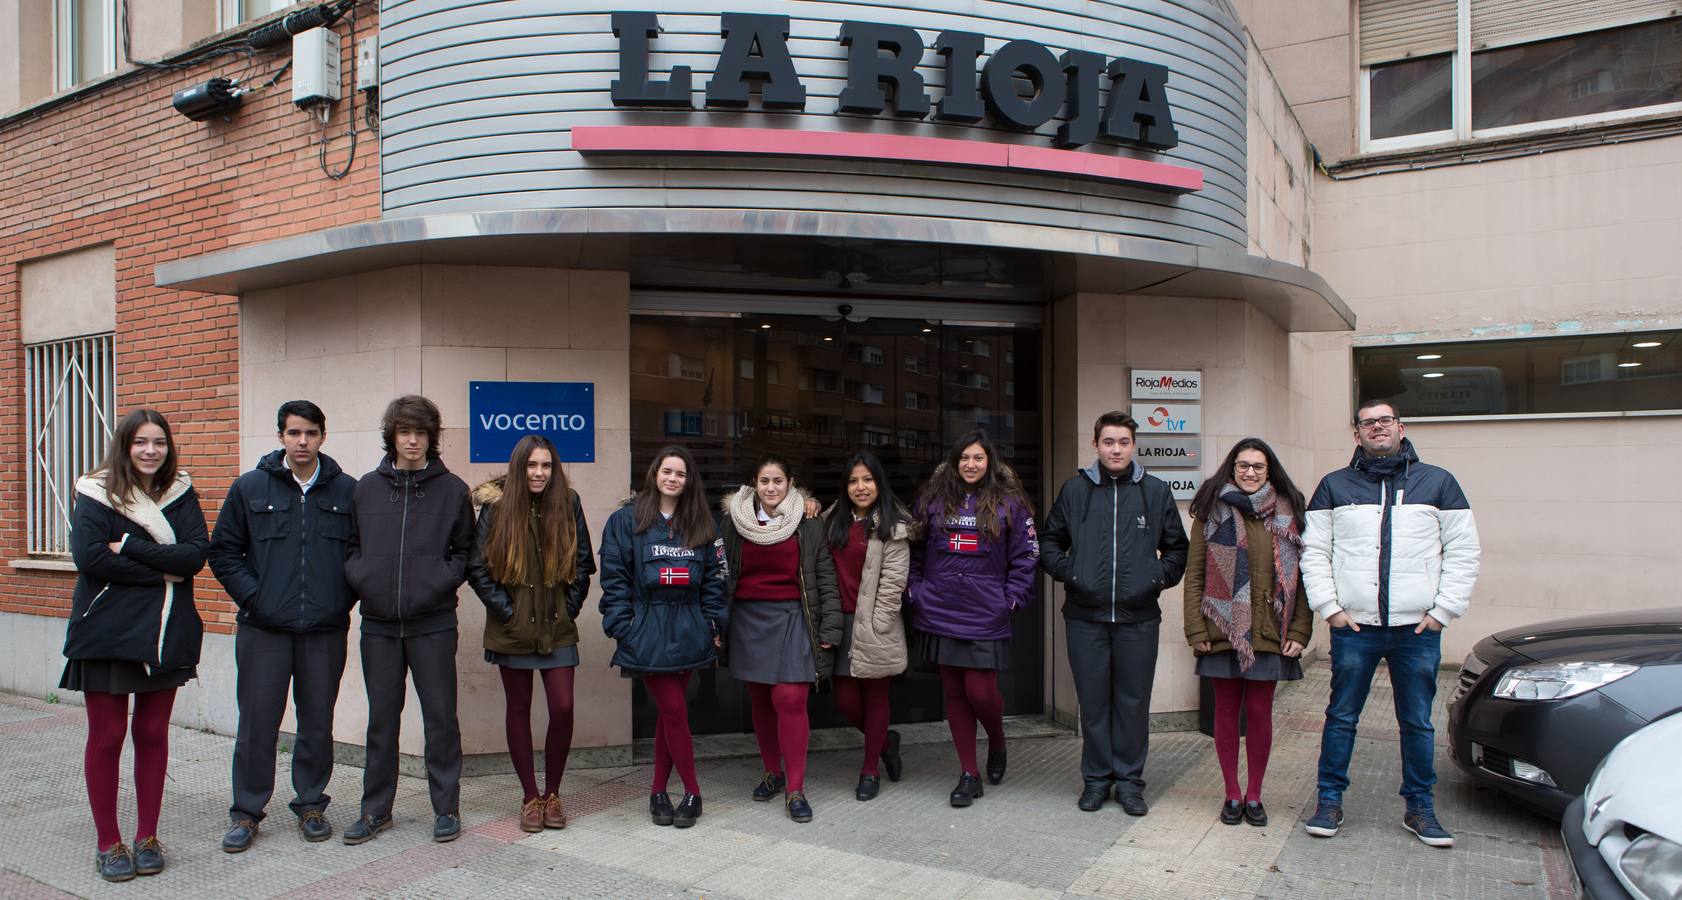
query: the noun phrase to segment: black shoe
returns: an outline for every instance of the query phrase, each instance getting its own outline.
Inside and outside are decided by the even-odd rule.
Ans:
[[[965,772],[961,775],[957,785],[950,794],[949,801],[951,806],[961,808],[970,806],[974,800],[983,796],[984,791],[980,778],[972,773]]]
[[[861,774],[855,792],[856,799],[860,801],[868,801],[874,799],[879,793],[880,780],[878,776]]]
[[[135,857],[127,846],[119,841],[108,850],[96,853],[96,871],[105,880],[113,882],[132,880],[137,874]]]
[[[453,841],[461,834],[461,818],[455,814],[442,814],[437,817],[434,827],[433,836],[434,841],[441,843]]]
[[[1007,763],[1006,751],[1002,750],[994,751],[990,750],[987,757],[986,768],[988,783],[995,785],[1000,784],[1005,776]]]
[[[243,852],[251,846],[259,830],[258,822],[248,818],[241,818],[233,821],[222,839],[221,848],[224,852],[231,853]]]
[[[649,806],[651,819],[655,825],[664,826],[673,825],[675,820],[675,812],[667,792],[659,792],[651,794]]]
[[[1259,800],[1252,800],[1244,803],[1243,817],[1250,825],[1259,827],[1266,826],[1268,822],[1267,814],[1263,805]]]
[[[784,790],[787,780],[784,775],[767,771],[763,776],[761,781],[754,789],[752,793],[752,800],[765,803]]]
[[[150,836],[137,842],[134,851],[136,875],[147,876],[160,873],[165,868],[164,848],[155,836]]]
[[[1228,800],[1223,803],[1219,816],[1220,824],[1232,826],[1240,824],[1245,818],[1243,804],[1235,800]]]
[[[1147,814],[1149,809],[1148,805],[1140,794],[1132,793],[1122,793],[1118,788],[1117,801],[1122,807],[1125,813],[1131,816],[1143,816]]]
[[[343,833],[342,840],[345,845],[357,845],[371,840],[380,833],[392,827],[393,821],[389,815],[381,816],[371,816],[363,815]]]
[[[685,828],[693,826],[702,813],[702,801],[699,795],[686,793],[674,811],[671,823],[679,828]]]
[[[807,823],[813,820],[813,810],[803,793],[797,791],[788,793],[785,802],[786,809],[790,818],[797,823]]]
[[[332,835],[333,831],[332,827],[320,810],[308,810],[300,816],[298,825],[302,839],[307,842],[320,842],[328,840]]]
[[[901,742],[901,734],[895,730],[889,729],[887,733],[887,743],[880,757],[885,774],[891,782],[899,782],[903,773],[903,760],[900,752]]]
[[[1078,808],[1083,811],[1090,812],[1099,810],[1105,802],[1109,792],[1107,787],[1088,786],[1084,789],[1077,802]]]

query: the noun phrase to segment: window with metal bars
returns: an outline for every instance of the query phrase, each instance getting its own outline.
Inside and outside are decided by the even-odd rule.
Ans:
[[[100,465],[115,424],[115,387],[114,336],[108,333],[25,345],[25,401],[27,444],[26,490],[27,552],[32,556],[68,556],[70,518],[75,500],[75,479]]]

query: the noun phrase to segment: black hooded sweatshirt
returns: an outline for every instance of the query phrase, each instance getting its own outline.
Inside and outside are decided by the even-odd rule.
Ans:
[[[464,582],[473,538],[474,521],[468,487],[437,458],[430,459],[426,467],[418,471],[398,470],[389,457],[357,482],[349,554],[345,564],[345,576],[362,603],[362,629],[367,634],[404,637],[455,629],[457,590]]]

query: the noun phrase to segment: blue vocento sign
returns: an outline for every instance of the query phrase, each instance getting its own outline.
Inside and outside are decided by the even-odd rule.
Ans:
[[[470,461],[476,463],[507,462],[517,441],[529,434],[542,435],[555,444],[560,457],[559,462],[594,462],[594,396],[592,383],[475,381],[470,383]]]

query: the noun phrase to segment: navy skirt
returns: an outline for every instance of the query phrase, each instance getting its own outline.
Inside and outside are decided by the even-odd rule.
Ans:
[[[1304,677],[1300,659],[1275,653],[1258,651],[1249,671],[1241,671],[1235,650],[1229,650],[1206,654],[1198,658],[1195,671],[1198,676],[1264,681],[1276,681],[1299,680]]]
[[[1009,639],[974,641],[941,636],[919,630],[913,635],[911,651],[913,659],[918,660],[920,670],[927,671],[939,666],[994,670],[1005,668],[1009,654]]]
[[[576,644],[563,647],[557,647],[548,655],[531,654],[511,655],[485,650],[485,662],[512,669],[537,670],[579,666],[580,660]]]

